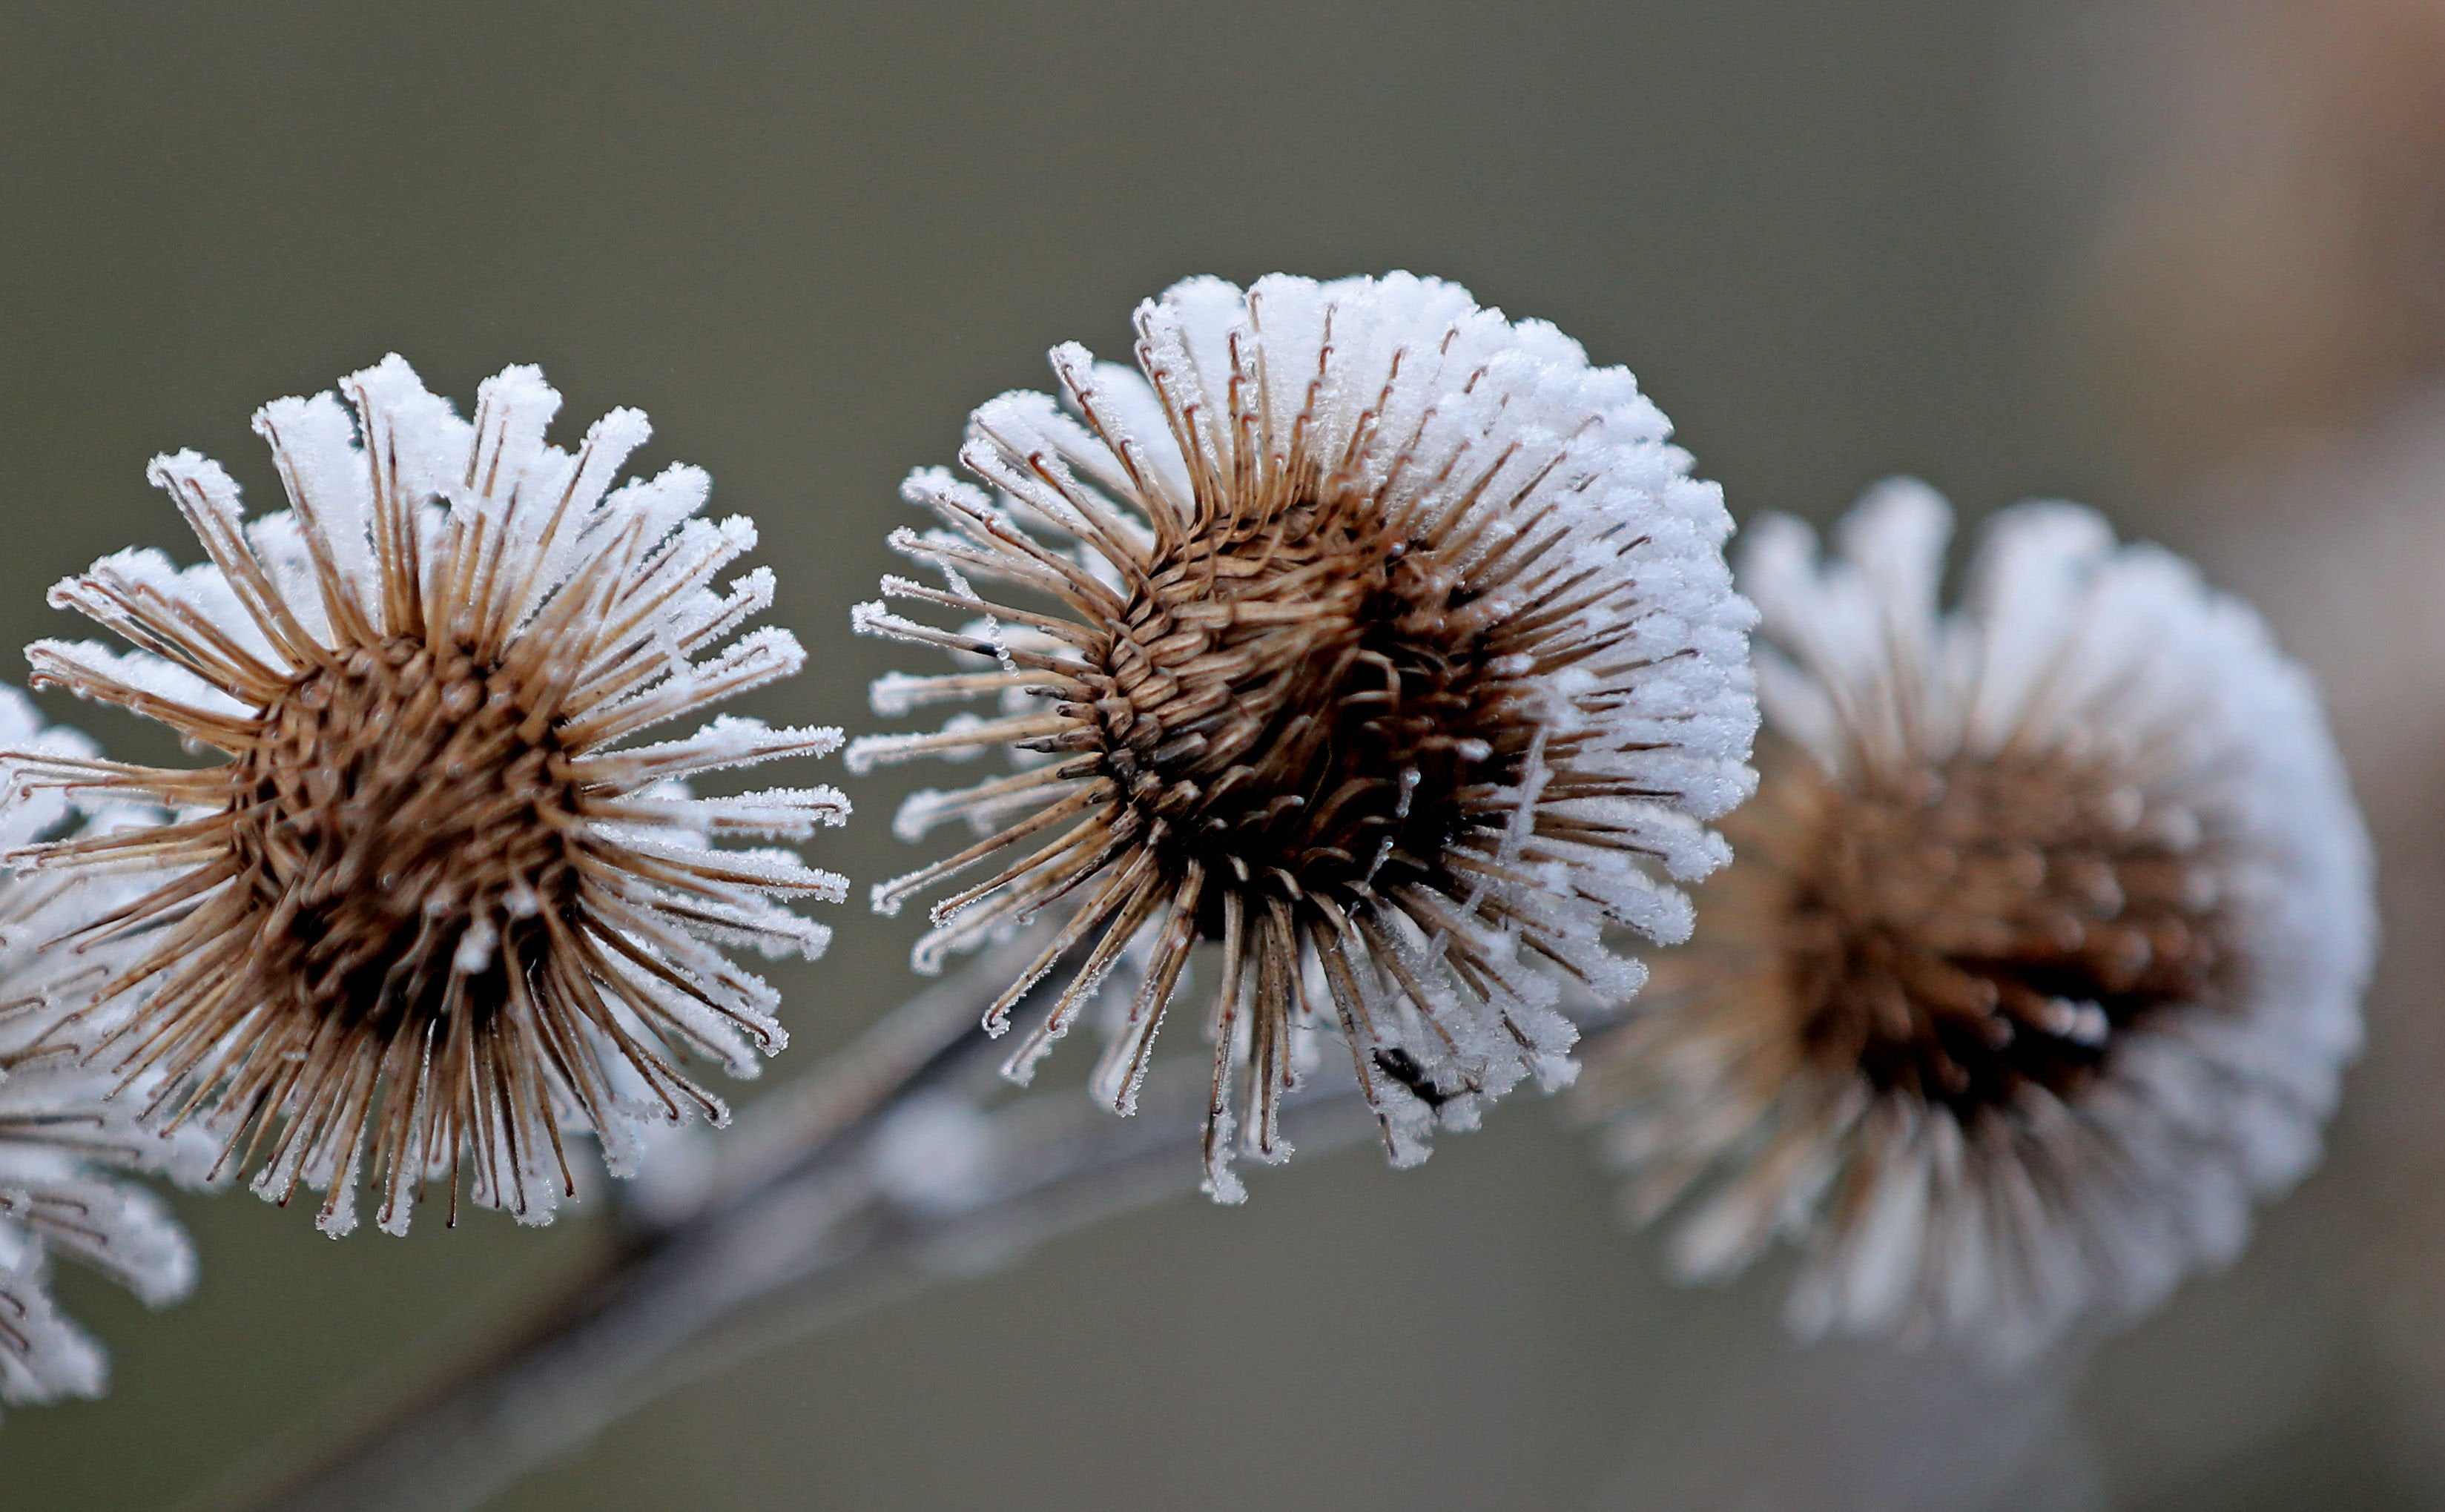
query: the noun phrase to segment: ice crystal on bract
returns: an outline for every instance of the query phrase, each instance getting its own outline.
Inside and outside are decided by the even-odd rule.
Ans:
[[[1423,1158],[1428,1126],[1467,1127],[1479,1106],[1531,1074],[1549,1089],[1570,1078],[1576,1029],[1556,1008],[1565,978],[1626,999],[1643,975],[1601,938],[1610,923],[1672,941],[1690,924],[1681,882],[1706,875],[1726,854],[1706,825],[1746,793],[1755,707],[1745,659],[1749,619],[1720,553],[1729,519],[1625,369],[1590,367],[1577,345],[1543,323],[1511,323],[1451,284],[1397,274],[1379,279],[1188,280],[1138,309],[1138,372],[1065,345],[1051,355],[1064,399],[1015,392],[977,410],[961,461],[984,488],[927,470],[906,491],[947,529],[896,533],[895,548],[942,572],[944,588],[887,578],[886,596],[974,621],[948,629],[864,605],[859,628],[966,655],[970,670],[877,682],[876,712],[996,699],[1001,718],[958,715],[937,735],[868,737],[850,748],[850,766],[1013,747],[1017,774],[909,799],[895,827],[907,838],[964,819],[981,838],[956,855],[875,889],[883,910],[992,861],[991,873],[936,903],[921,970],[1055,905],[1070,910],[1050,943],[987,1014],[996,1033],[1032,984],[1074,952],[1079,968],[1007,1064],[1022,1081],[1129,953],[1137,970],[1093,1085],[1121,1112],[1130,1111],[1162,1015],[1200,940],[1220,943],[1209,1025],[1217,1045],[1205,1156],[1208,1193],[1235,1202],[1234,1135],[1259,1159],[1283,1158],[1278,1105],[1297,1075],[1294,1036],[1314,1024],[1340,1034],[1397,1165]]]
[[[47,1288],[49,1260],[64,1257],[100,1270],[156,1306],[182,1298],[193,1285],[196,1262],[183,1232],[151,1193],[108,1173],[112,1168],[196,1172],[192,1151],[137,1126],[128,1101],[109,1098],[116,1079],[85,1066],[57,1035],[64,1023],[95,1009],[95,994],[114,969],[111,956],[57,948],[55,943],[132,896],[126,887],[68,886],[40,877],[0,879],[0,1400],[20,1404],[101,1394],[106,1370],[102,1349],[56,1310]],[[16,690],[0,688],[0,743],[69,756],[89,756],[91,746],[70,732],[44,729],[32,706]],[[44,793],[0,808],[0,844],[18,845],[70,822],[69,808],[56,793]]]
[[[2068,504],[2024,505],[1995,519],[1972,566],[1965,607],[1937,611],[1950,510],[1923,486],[1896,482],[1873,493],[1839,529],[1840,556],[1820,564],[1807,528],[1780,517],[1752,526],[1739,582],[1763,614],[1757,666],[1765,719],[1760,795],[1726,825],[1739,860],[1705,891],[1695,941],[1660,961],[1644,1014],[1594,1047],[1583,1096],[1607,1114],[1641,1215],[1682,1207],[1674,1259],[1693,1278],[1729,1275],[1785,1235],[1810,1255],[1789,1306],[1797,1329],[1951,1337],[2006,1361],[2039,1351],[2076,1320],[2127,1318],[2153,1304],[2184,1274],[2238,1253],[2253,1199],[2290,1185],[2313,1164],[2341,1068],[2356,1047],[2373,930],[2367,843],[2312,689],[2245,604],[2205,588],[2188,564],[2156,548],[2118,545],[2100,517]]]
[[[83,937],[141,936],[146,949],[109,987],[140,999],[94,1055],[123,1076],[160,1079],[147,1114],[167,1126],[202,1119],[271,1200],[325,1189],[321,1226],[349,1230],[360,1170],[369,1161],[384,1229],[403,1231],[422,1183],[468,1174],[476,1201],[541,1223],[573,1186],[564,1130],[591,1130],[615,1172],[631,1161],[638,1120],[725,1114],[675,1063],[680,1051],[714,1056],[743,1076],[783,1043],[773,990],[716,947],[817,955],[828,933],[774,900],[842,897],[846,884],[781,849],[717,849],[717,838],[799,839],[848,812],[829,787],[690,798],[683,778],[835,748],[839,734],[724,717],[680,739],[630,745],[631,737],[798,670],[804,655],[787,631],[765,628],[721,644],[772,600],[773,575],[760,568],[716,590],[714,576],[756,543],[750,521],[700,519],[706,475],[683,465],[612,488],[617,469],[649,432],[638,411],[613,410],[570,456],[543,439],[560,401],[534,367],[513,367],[483,383],[471,424],[395,357],[345,381],[346,399],[280,400],[257,413],[290,509],[249,523],[227,474],[193,452],[157,459],[149,474],[184,513],[211,561],[182,571],[150,550],[109,556],[51,594],[139,648],[42,642],[28,649],[37,679],[157,719],[230,759],[199,770],[149,769],[78,757],[20,756],[20,781],[153,801],[177,812],[165,827],[32,846],[19,860],[47,875],[169,874]]]

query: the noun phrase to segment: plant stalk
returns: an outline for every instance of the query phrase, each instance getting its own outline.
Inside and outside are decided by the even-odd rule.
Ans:
[[[1021,938],[892,1011],[852,1044],[743,1114],[693,1204],[653,1224],[633,1224],[528,1308],[520,1321],[334,1434],[324,1447],[200,1506],[213,1512],[471,1512],[520,1477],[673,1388],[929,1283],[988,1270],[1049,1238],[1137,1204],[1196,1187],[1205,1092],[1203,1074],[1150,1077],[1137,1117],[1122,1120],[1072,1089],[1024,1097],[988,1114],[945,1089],[989,1074],[980,1012],[1039,944]],[[876,1152],[901,1120],[932,1111],[972,1159],[955,1183],[901,1180]],[[1352,1142],[1374,1128],[1362,1098],[1346,1079],[1321,1080],[1291,1102],[1296,1136],[1310,1149]]]

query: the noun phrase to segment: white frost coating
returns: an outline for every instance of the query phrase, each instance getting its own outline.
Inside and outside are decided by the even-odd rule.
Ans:
[[[837,727],[772,727],[760,719],[720,715],[688,737],[678,740],[623,747],[617,751],[581,757],[571,765],[589,779],[633,786],[720,770],[740,768],[801,755],[827,756],[840,749],[844,735]]]
[[[2341,1070],[2360,1046],[2360,1001],[2375,948],[2370,849],[2312,686],[2248,605],[2206,587],[2188,564],[2154,546],[2119,546],[2100,516],[2067,503],[2029,503],[1998,514],[1985,532],[1957,610],[1937,602],[1950,509],[1926,486],[1900,480],[1872,491],[1836,531],[1837,551],[1820,559],[1812,532],[1789,518],[1761,519],[1747,534],[1739,581],[1760,610],[1759,681],[1768,732],[1809,755],[1837,787],[1891,765],[2065,752],[2128,768],[2127,790],[2101,795],[2102,810],[2149,819],[2174,852],[2197,858],[2190,905],[2216,911],[2221,966],[2203,998],[2156,1005],[2109,1034],[2101,1009],[2059,1001],[2057,1033],[2107,1046],[2092,1077],[2061,1093],[2025,1079],[2006,1105],[1955,1105],[1893,1087],[1794,1045],[1784,1017],[1748,988],[1708,991],[1703,979],[1596,1053],[1614,1103],[1613,1150],[1635,1174],[1633,1204],[1644,1215],[1680,1204],[1675,1262],[1690,1278],[1726,1276],[1788,1237],[1809,1256],[1787,1310],[1796,1331],[1946,1337],[2009,1363],[2042,1351],[2077,1319],[2126,1320],[2147,1311],[2187,1274],[2225,1263],[2241,1248],[2252,1202],[2286,1189],[2313,1166]]]
[[[1598,367],[1550,325],[1511,321],[1453,284],[1397,273],[1379,278],[1185,280],[1138,308],[1136,366],[1101,363],[1073,343],[1050,354],[1059,394],[1003,393],[976,409],[958,460],[976,481],[925,468],[902,492],[940,527],[894,532],[891,546],[942,581],[891,577],[850,615],[855,631],[949,653],[958,671],[879,679],[869,700],[886,719],[965,704],[933,732],[862,736],[846,755],[853,775],[909,760],[1005,752],[1016,774],[905,799],[893,831],[912,842],[944,828],[977,842],[871,892],[878,912],[930,893],[934,926],[911,953],[923,972],[1046,912],[1073,917],[1083,967],[1021,1038],[1006,1073],[1025,1079],[1097,993],[1125,999],[1090,1088],[1126,1113],[1190,951],[1222,932],[1217,893],[1237,890],[1251,932],[1247,972],[1198,971],[1239,996],[1204,1010],[1221,1055],[1206,1149],[1206,1188],[1221,1202],[1243,1196],[1231,1159],[1285,1155],[1274,1111],[1319,1035],[1344,1039],[1399,1166],[1423,1158],[1430,1127],[1468,1128],[1486,1102],[1526,1079],[1555,1088],[1575,1074],[1560,989],[1627,998],[1644,971],[1605,943],[1608,925],[1672,941],[1690,928],[1687,884],[1724,865],[1726,848],[1708,828],[1754,788],[1746,757],[1758,717],[1745,641],[1753,617],[1721,555],[1731,520],[1626,369]],[[1537,736],[1471,785],[1463,833],[1422,861],[1368,833],[1358,875],[1312,899],[1285,867],[1232,873],[1221,841],[1196,870],[1142,831],[1108,746],[1163,720],[1131,703],[1137,671],[1101,663],[1157,573],[1235,552],[1323,505],[1352,508],[1353,548],[1457,582],[1437,626],[1489,657],[1486,706]],[[1295,590],[1211,631],[1209,665],[1155,671],[1148,707],[1194,676],[1228,684],[1248,626],[1297,623]],[[1230,739],[1216,714],[1251,687],[1177,712],[1129,763],[1143,772]],[[1462,764],[1489,763],[1493,745],[1473,734],[1443,740]],[[1152,964],[1104,985],[1126,949]],[[1283,953],[1260,989],[1254,960]],[[1016,987],[986,1021],[1001,1033]],[[1263,574],[1255,547],[1234,565]]]
[[[646,730],[800,670],[806,654],[786,629],[745,627],[775,596],[768,568],[718,580],[757,539],[752,520],[702,518],[711,480],[689,465],[622,483],[619,474],[651,429],[637,410],[611,411],[567,452],[547,438],[561,401],[534,366],[512,366],[484,383],[466,420],[395,355],[311,399],[280,399],[256,414],[289,507],[249,522],[228,472],[192,450],[156,459],[147,476],[172,496],[197,534],[208,561],[181,570],[155,551],[121,551],[55,588],[50,600],[121,635],[133,651],[47,640],[28,650],[39,680],[160,719],[194,742],[234,753],[251,748],[274,704],[355,656],[460,655],[551,733],[588,848],[587,915],[534,927],[546,905],[525,874],[496,865],[428,888],[421,916],[461,929],[439,958],[457,979],[495,978],[513,950],[534,1011],[515,1015],[536,1061],[445,1111],[436,1064],[478,1065],[455,1034],[477,1016],[439,1008],[445,1031],[421,1052],[353,1062],[347,1074],[301,1077],[308,1040],[272,1044],[295,1024],[271,1009],[225,1013],[201,977],[216,938],[148,959],[141,950],[202,918],[233,933],[262,923],[239,903],[256,881],[227,878],[225,768],[173,772],[100,762],[86,747],[55,741],[7,751],[6,842],[15,864],[97,898],[120,885],[138,958],[96,1055],[195,1077],[133,1103],[243,1146],[258,1116],[283,1125],[253,1185],[283,1202],[301,1185],[331,1193],[319,1221],[334,1234],[354,1224],[358,1167],[371,1162],[384,1185],[379,1225],[405,1228],[419,1178],[455,1180],[461,1154],[477,1201],[543,1222],[570,1185],[552,1129],[591,1130],[616,1164],[636,1149],[632,1117],[674,1118],[720,1107],[660,1056],[664,1038],[701,1050],[742,1074],[783,1043],[767,983],[729,963],[723,948],[813,957],[830,935],[775,899],[839,900],[848,883],[782,850],[728,849],[728,841],[795,841],[847,819],[849,802],[832,787],[773,788],[726,797],[692,797],[678,779],[840,748],[841,733],[721,716],[678,740],[629,744]],[[47,842],[63,795],[121,794],[176,811],[186,830]],[[614,943],[655,965],[588,943],[555,974],[532,970],[536,939]],[[613,1094],[616,1069],[636,1059],[650,1098]],[[607,995],[538,1029],[554,999]],[[343,780],[326,765],[296,775],[313,792]],[[375,1108],[405,1118],[368,1137]],[[171,1024],[140,1020],[163,999]]]
[[[208,718],[242,719],[248,712],[242,704],[189,670],[144,652],[120,653],[95,643],[43,640],[28,645],[28,661],[39,679],[80,691],[82,696],[106,695],[103,690],[124,690],[124,697],[111,699],[143,713],[168,705]]]
[[[14,1405],[102,1394],[107,1374],[102,1349],[55,1309],[47,1280],[52,1260],[73,1260],[109,1276],[153,1307],[179,1300],[193,1288],[196,1259],[184,1234],[155,1196],[111,1172],[114,1168],[166,1173],[190,1182],[202,1179],[211,1157],[203,1141],[151,1134],[135,1122],[143,1088],[111,1098],[116,1078],[84,1065],[78,1048],[108,1023],[109,1007],[95,1004],[95,992],[128,960],[125,948],[77,951],[57,943],[135,896],[140,887],[114,878],[65,888],[47,877],[0,879],[0,995],[10,1006],[0,1017],[0,1400]],[[74,732],[43,728],[34,708],[14,688],[0,688],[0,750],[68,757],[84,756],[92,747]],[[13,846],[57,831],[73,816],[56,791],[33,789],[12,794],[0,809],[0,842]],[[133,816],[108,809],[81,818],[85,829],[116,827]]]

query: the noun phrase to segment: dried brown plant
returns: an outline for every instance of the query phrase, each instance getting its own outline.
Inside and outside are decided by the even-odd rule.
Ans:
[[[982,658],[977,671],[878,684],[878,708],[999,696],[1007,718],[853,746],[851,766],[1016,746],[1025,770],[950,795],[920,793],[901,815],[904,833],[968,818],[980,841],[875,892],[884,909],[999,857],[995,870],[937,903],[921,966],[1063,902],[1075,911],[987,1015],[997,1033],[1022,994],[1073,951],[1084,963],[1008,1061],[1022,1080],[1135,947],[1137,979],[1095,1078],[1098,1095],[1129,1111],[1165,1007],[1201,939],[1219,942],[1208,1190],[1236,1200],[1229,1144],[1248,1102],[1247,1150],[1281,1159],[1275,1111],[1298,1073],[1295,1037],[1314,1020],[1342,1037],[1397,1164],[1423,1158],[1428,1124],[1460,1125],[1530,1072],[1549,1085],[1568,1079],[1574,1029],[1556,1008],[1561,978],[1625,999],[1640,974],[1599,938],[1609,922],[1671,939],[1688,929],[1687,901],[1670,885],[1708,871],[1724,852],[1701,825],[1744,794],[1752,707],[1742,662],[1746,616],[1719,556],[1728,521],[1624,371],[1595,368],[1551,327],[1510,323],[1447,284],[1398,278],[1187,283],[1140,309],[1139,376],[1064,346],[1053,360],[1081,425],[1038,395],[1009,396],[979,410],[961,462],[999,496],[926,473],[909,490],[949,531],[897,538],[901,551],[943,570],[946,588],[887,579],[886,595],[980,618],[950,631],[866,606],[861,628]],[[1008,586],[1052,612],[980,595],[969,577]]]
[[[627,746],[631,736],[796,670],[803,656],[784,631],[761,630],[692,663],[771,600],[771,575],[759,569],[717,594],[712,576],[754,542],[749,523],[695,520],[706,482],[693,468],[608,490],[619,464],[646,433],[641,414],[614,411],[571,457],[542,439],[559,399],[532,368],[513,368],[484,384],[474,423],[461,421],[395,358],[346,382],[356,426],[333,396],[272,403],[255,420],[276,457],[291,512],[246,523],[228,475],[191,452],[153,467],[207,550],[211,566],[179,573],[155,552],[124,552],[61,585],[52,595],[139,646],[136,656],[50,642],[30,648],[37,679],[157,719],[229,759],[185,771],[23,754],[19,779],[152,802],[176,812],[161,826],[37,846],[19,858],[33,867],[162,873],[160,883],[83,932],[84,941],[141,935],[149,943],[110,994],[133,1001],[92,1052],[128,1078],[159,1081],[148,1113],[169,1127],[198,1117],[225,1134],[227,1161],[260,1162],[256,1189],[285,1203],[302,1184],[327,1190],[320,1223],[345,1231],[360,1166],[370,1160],[383,1228],[403,1230],[421,1183],[472,1171],[476,1200],[541,1222],[575,1185],[564,1129],[592,1131],[616,1171],[628,1162],[640,1121],[725,1116],[720,1102],[678,1069],[675,1052],[713,1054],[743,1074],[782,1043],[773,991],[713,946],[818,952],[825,931],[769,901],[774,894],[838,898],[844,884],[781,851],[716,851],[713,836],[800,837],[847,812],[829,788],[691,800],[678,778],[836,746],[838,734],[725,719],[675,742]]]

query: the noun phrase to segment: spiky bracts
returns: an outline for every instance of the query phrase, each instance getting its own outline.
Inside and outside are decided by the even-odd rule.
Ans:
[[[138,1003],[93,1051],[123,1078],[159,1081],[146,1112],[160,1125],[206,1120],[267,1197],[286,1202],[301,1184],[328,1192],[318,1222],[334,1234],[352,1227],[358,1171],[369,1161],[384,1229],[404,1230],[420,1184],[471,1172],[474,1199],[539,1223],[573,1186],[564,1130],[590,1129],[616,1172],[627,1162],[638,1119],[722,1118],[723,1106],[677,1069],[678,1054],[711,1055],[741,1075],[783,1043],[773,990],[717,947],[816,955],[828,934],[774,900],[841,897],[846,884],[780,849],[716,849],[716,838],[796,840],[848,813],[828,787],[692,799],[679,784],[699,775],[835,749],[839,733],[725,718],[676,741],[629,744],[641,733],[798,670],[804,656],[788,632],[768,628],[721,644],[772,601],[772,573],[759,568],[717,591],[714,575],[755,544],[750,521],[698,519],[708,479],[686,466],[612,488],[619,466],[649,432],[638,411],[614,410],[571,456],[543,439],[560,401],[533,367],[512,367],[483,385],[470,424],[395,356],[344,383],[354,418],[334,395],[271,403],[254,420],[275,457],[290,509],[249,523],[228,474],[193,452],[157,459],[149,476],[177,501],[211,560],[182,572],[150,550],[110,556],[52,592],[138,649],[43,642],[28,649],[37,679],[157,719],[230,759],[187,771],[18,753],[19,781],[150,801],[176,811],[162,827],[33,846],[17,860],[45,873],[149,874],[166,879],[81,934],[80,944],[141,934],[147,949],[109,988]]]
[[[984,487],[921,471],[906,491],[943,529],[895,533],[895,548],[942,573],[943,588],[888,578],[885,595],[973,621],[948,629],[863,605],[857,627],[971,658],[970,670],[877,683],[878,713],[946,701],[999,700],[1001,718],[957,717],[937,735],[872,737],[851,746],[850,767],[1011,747],[1021,770],[952,793],[916,793],[896,825],[910,839],[951,818],[973,826],[978,843],[875,890],[879,909],[988,868],[934,905],[921,970],[1049,909],[1067,911],[1052,940],[986,1016],[997,1034],[1025,993],[1068,957],[1077,969],[1006,1064],[1023,1081],[1129,953],[1137,978],[1094,1079],[1096,1094],[1129,1111],[1165,1009],[1201,941],[1218,943],[1207,1191],[1238,1201],[1232,1148],[1281,1160],[1280,1100],[1298,1075],[1293,1039],[1313,1024],[1337,1029],[1397,1165],[1423,1158],[1428,1125],[1460,1126],[1527,1074],[1550,1088],[1569,1079],[1576,1030],[1557,1007],[1565,980],[1617,1000],[1637,991],[1642,968],[1607,947],[1608,924],[1671,941],[1690,927],[1683,882],[1707,874],[1726,854],[1705,825],[1745,795],[1755,711],[1744,653],[1749,616],[1720,556],[1729,519],[1625,370],[1591,368],[1577,346],[1544,324],[1509,322],[1452,285],[1396,275],[1328,283],[1272,276],[1246,289],[1200,278],[1140,307],[1137,372],[1063,345],[1051,358],[1071,415],[1043,394],[1008,394],[977,411],[960,461]]]

